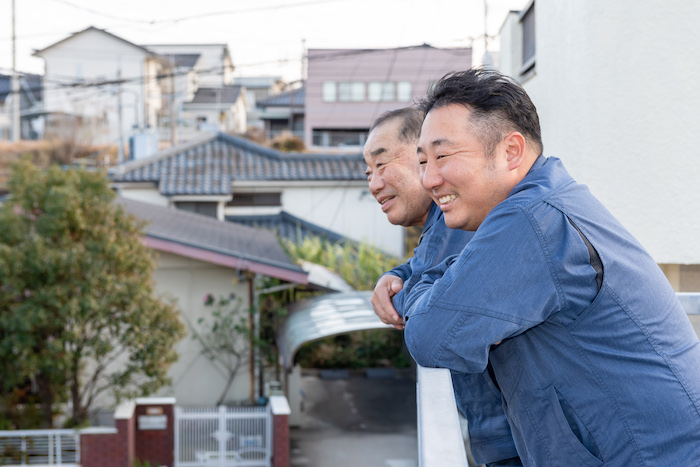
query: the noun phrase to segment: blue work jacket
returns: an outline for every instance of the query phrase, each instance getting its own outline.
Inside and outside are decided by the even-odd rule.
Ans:
[[[445,367],[462,372],[482,373],[490,360],[521,460],[529,466],[700,466],[700,343],[668,280],[648,253],[583,185],[576,184],[558,159],[540,157],[525,178],[490,212],[461,254],[426,272],[406,298],[407,319],[405,335],[408,348],[419,364],[430,367]]]
[[[473,457],[480,464],[489,464],[506,459],[517,457],[517,453],[503,408],[500,393],[495,387],[488,375],[451,372],[458,407],[467,420],[470,438],[470,445]],[[426,270],[440,264],[445,258],[460,253],[475,233],[448,228],[445,224],[442,212],[434,202],[430,208],[419,244],[414,251],[414,255],[407,262],[388,272],[401,278],[404,282],[403,288],[393,299],[396,310],[403,316],[403,298],[419,280]]]

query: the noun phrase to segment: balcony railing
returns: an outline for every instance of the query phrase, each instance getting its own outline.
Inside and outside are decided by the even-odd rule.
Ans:
[[[417,376],[418,447],[420,467],[441,467],[446,466],[465,467],[469,465],[461,429],[449,370],[437,368],[426,368],[418,366]],[[678,293],[677,295],[686,313],[690,316],[700,315],[700,293]]]

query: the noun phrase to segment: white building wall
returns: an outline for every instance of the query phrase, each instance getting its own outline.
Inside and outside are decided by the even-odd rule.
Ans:
[[[680,0],[641,2],[630,0],[567,0],[536,0],[536,73],[523,84],[539,111],[546,155],[560,157],[576,180],[584,183],[641,242],[658,263],[699,264],[700,259],[700,151],[695,139],[700,132],[700,88],[697,84],[700,67],[698,58],[700,3]],[[504,72],[518,78],[520,65],[519,33],[517,16],[511,15],[501,31],[501,65]]]
[[[343,235],[357,241],[364,241],[396,256],[402,256],[404,248],[404,233],[402,227],[391,225],[366,186],[342,186],[343,182],[338,182],[337,186],[309,187],[285,187],[282,193],[282,209],[293,215]]]
[[[180,405],[212,405],[216,403],[226,384],[225,375],[221,374],[201,352],[200,344],[191,337],[190,325],[198,326],[196,321],[201,317],[207,316],[208,308],[204,306],[204,297],[211,292],[215,297],[226,296],[233,292],[241,301],[241,310],[247,310],[249,306],[248,282],[244,281],[234,283],[235,272],[230,269],[167,253],[160,253],[154,278],[157,291],[165,296],[174,298],[181,312],[181,319],[188,328],[188,335],[177,344],[179,359],[170,369],[169,374],[172,380],[172,386],[159,391],[159,395],[174,396]],[[249,400],[250,392],[250,380],[248,358],[239,370],[226,399],[227,402]]]
[[[168,197],[164,196],[154,188],[143,188],[121,187],[119,190],[119,196],[125,198],[148,203],[165,207],[170,207],[170,201]]]

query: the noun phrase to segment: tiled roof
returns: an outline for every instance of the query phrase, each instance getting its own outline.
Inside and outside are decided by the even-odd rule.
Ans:
[[[234,103],[238,100],[242,86],[235,85],[230,86],[224,86],[220,88],[199,88],[196,92],[192,100],[184,104],[230,104]]]
[[[324,228],[294,216],[282,210],[279,214],[265,215],[246,215],[226,216],[226,220],[232,222],[249,226],[261,228],[275,233],[281,237],[290,240],[295,243],[308,237],[318,237],[326,239],[332,242],[342,242],[347,241],[347,238],[340,234]]]
[[[148,222],[145,235],[204,250],[266,264],[296,272],[304,271],[292,261],[282,249],[273,233],[229,222],[223,222],[211,217],[124,198],[118,198],[118,202],[130,213]]]
[[[303,85],[302,87],[292,90],[269,96],[266,98],[256,102],[256,106],[261,107],[269,107],[273,106],[278,107],[304,107],[305,103],[305,88]]]
[[[362,154],[323,154],[283,153],[235,136],[219,133],[175,147],[148,158],[123,164],[110,174],[114,182],[154,182],[164,196],[181,195],[231,195],[233,181],[365,181],[366,179]]]

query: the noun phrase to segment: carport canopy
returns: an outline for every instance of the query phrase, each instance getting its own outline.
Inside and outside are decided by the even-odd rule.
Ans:
[[[353,291],[351,292],[333,293],[297,302],[290,306],[288,315],[277,337],[277,342],[283,364],[288,371],[293,366],[295,354],[304,344],[324,338],[356,331],[379,329],[393,329],[391,325],[384,324],[375,314],[370,301],[372,291]]]

